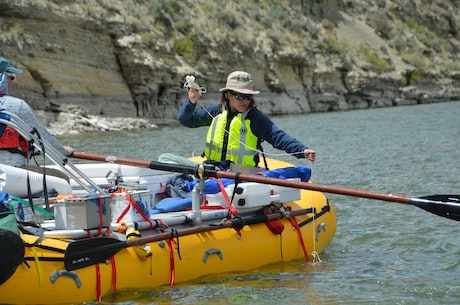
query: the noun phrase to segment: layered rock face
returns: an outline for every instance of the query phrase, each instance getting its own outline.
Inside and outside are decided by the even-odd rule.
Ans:
[[[25,99],[35,109],[43,112],[43,120],[50,124],[58,119],[59,114],[79,106],[91,114],[109,117],[135,117],[153,120],[173,120],[186,94],[182,86],[186,75],[193,74],[209,92],[200,100],[204,104],[219,102],[218,89],[224,86],[227,74],[234,70],[246,70],[253,74],[258,89],[263,92],[257,97],[258,107],[268,114],[286,114],[346,110],[460,100],[460,42],[458,36],[460,18],[458,1],[435,1],[413,0],[393,1],[337,0],[315,1],[251,1],[247,2],[190,0],[186,1],[96,0],[75,1],[5,0],[0,3],[0,55],[9,59],[11,63],[24,71],[15,84],[13,95]]]

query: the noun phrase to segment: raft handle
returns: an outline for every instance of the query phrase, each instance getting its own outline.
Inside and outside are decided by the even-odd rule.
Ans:
[[[222,251],[218,249],[208,249],[210,250],[206,250],[203,256],[203,262],[206,263],[209,256],[214,254],[218,255],[219,258],[222,262],[223,256]]]
[[[68,278],[73,279],[77,287],[77,288],[81,288],[82,284],[81,280],[79,278],[78,274],[74,272],[70,271],[62,270],[57,270],[59,271],[55,271],[50,277],[50,281],[54,284],[57,281],[59,277],[64,277]]]

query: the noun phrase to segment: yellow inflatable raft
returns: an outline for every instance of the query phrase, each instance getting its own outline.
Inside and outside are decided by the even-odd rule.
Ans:
[[[204,217],[201,223],[183,221],[180,225],[170,225],[164,220],[187,212],[160,213],[151,217],[152,223],[148,229],[138,230],[131,225],[127,231],[115,232],[115,227],[106,229],[99,236],[92,238],[60,238],[20,233],[25,247],[24,260],[7,280],[0,284],[0,304],[45,304],[78,303],[104,300],[105,296],[127,289],[143,289],[185,282],[215,274],[253,270],[265,265],[283,261],[297,260],[318,261],[318,254],[326,247],[333,238],[336,230],[336,213],[323,193],[299,189],[300,199],[274,205],[239,214],[237,209],[235,215],[213,208],[203,212]],[[286,163],[270,160],[272,168],[290,166]],[[276,189],[267,185],[267,191],[276,199]],[[87,230],[89,235],[94,235],[94,230]],[[216,216],[210,217],[213,212]]]

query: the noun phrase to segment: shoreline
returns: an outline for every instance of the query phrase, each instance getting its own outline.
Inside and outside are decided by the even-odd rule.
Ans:
[[[36,111],[37,116],[42,123],[53,135],[58,137],[63,136],[70,136],[88,133],[132,130],[139,129],[148,129],[179,125],[176,119],[153,119],[130,117],[113,117],[87,114],[84,110],[80,109],[73,113],[66,111],[55,113],[51,113],[44,111]],[[327,111],[330,112],[344,112],[360,110],[367,110],[379,108],[386,108],[424,105],[455,102],[460,102],[460,100],[453,100],[451,101],[424,103],[412,105],[402,105],[383,107],[376,107],[361,109],[343,110]],[[268,114],[271,118],[284,115],[302,115],[305,113],[299,114]],[[314,112],[309,114],[325,113],[323,112]]]

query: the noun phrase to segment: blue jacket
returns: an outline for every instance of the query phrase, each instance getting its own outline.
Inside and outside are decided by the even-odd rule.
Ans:
[[[257,137],[270,143],[274,148],[282,150],[299,158],[304,158],[304,154],[303,151],[308,148],[303,144],[280,129],[263,113],[256,108],[253,108],[248,114],[246,118],[251,121],[250,126],[251,130]],[[187,127],[193,128],[205,126],[210,126],[213,118],[221,111],[222,107],[221,105],[214,105],[204,108],[196,110],[196,104],[190,103],[189,99],[186,99],[179,111],[178,116],[179,123]]]

